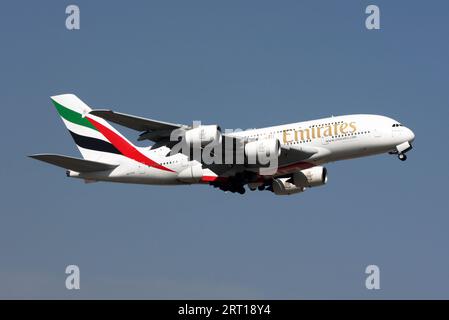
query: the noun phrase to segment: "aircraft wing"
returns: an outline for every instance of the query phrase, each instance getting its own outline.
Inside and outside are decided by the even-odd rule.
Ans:
[[[31,155],[29,157],[61,167],[67,169],[78,172],[86,172],[103,171],[113,169],[117,167],[118,165],[107,164],[105,163],[87,160],[66,156],[54,154],[37,154]]]
[[[178,129],[191,129],[189,125],[178,124],[155,120],[126,114],[109,110],[101,110],[99,109],[90,111],[91,114],[112,122],[140,132],[138,140],[150,140],[162,144],[168,144],[172,131]],[[313,155],[318,152],[318,148],[292,145],[294,146],[283,146],[279,159],[279,165],[283,166],[310,158]],[[229,148],[240,144],[240,146],[246,142],[245,138],[231,135],[223,134],[223,148]]]
[[[319,151],[318,149],[314,147],[298,146],[289,146],[285,145],[281,147],[281,154],[279,157],[279,161],[282,162],[296,162],[306,160]]]
[[[147,139],[156,142],[163,140],[169,139],[170,135],[173,130],[182,128],[186,129],[191,128],[186,125],[170,123],[136,116],[130,115],[109,110],[93,110],[89,113],[104,119],[131,129],[142,132],[138,139],[139,141]]]

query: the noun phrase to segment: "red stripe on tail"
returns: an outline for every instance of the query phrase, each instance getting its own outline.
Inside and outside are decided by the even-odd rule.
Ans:
[[[149,166],[165,171],[174,172],[174,171],[168,168],[163,166],[147,157],[140,152],[133,146],[124,139],[114,132],[105,126],[90,118],[86,117],[95,128],[99,131],[125,156],[136,161]]]

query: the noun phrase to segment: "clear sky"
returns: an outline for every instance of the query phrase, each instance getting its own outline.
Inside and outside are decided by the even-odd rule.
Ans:
[[[449,1],[189,1],[10,1],[0,4],[0,105],[2,109],[0,184],[0,298],[428,298],[449,298],[449,221],[447,183],[449,177],[447,138],[449,78]],[[194,119],[228,128],[252,128],[351,113],[374,113],[393,117],[416,132],[416,141],[406,163],[387,155],[328,164],[329,184],[295,196],[279,197],[267,192],[249,192],[244,196],[222,192],[208,186],[159,187],[100,183],[89,184],[65,178],[64,170],[26,158],[29,153],[50,152],[79,156],[77,149],[49,99],[52,94],[75,93],[89,105],[187,125]],[[381,7],[381,30],[369,31],[365,28],[365,7],[373,3]],[[65,28],[65,7],[74,2],[81,10],[81,30],[69,31]],[[65,268],[74,263],[81,269],[81,290],[69,292],[65,287]],[[365,266],[372,264],[379,265],[381,290],[365,289]],[[137,133],[119,128],[129,139],[135,140]]]

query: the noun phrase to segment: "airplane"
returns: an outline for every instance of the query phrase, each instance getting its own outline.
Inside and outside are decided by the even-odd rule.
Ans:
[[[100,181],[156,185],[177,185],[206,184],[227,192],[245,194],[245,185],[251,190],[270,191],[276,195],[289,195],[303,192],[308,188],[325,185],[329,174],[324,164],[337,161],[387,153],[396,155],[402,162],[407,159],[406,153],[411,150],[415,135],[411,130],[395,120],[385,116],[364,114],[346,115],[242,131],[223,132],[218,125],[190,125],[170,123],[126,114],[106,109],[92,109],[73,94],[61,94],[50,98],[84,159],[55,154],[34,154],[29,157],[66,169],[67,177],[83,179],[87,183]],[[139,131],[138,141],[150,140],[154,143],[144,147],[136,146],[115,129],[109,122]]]

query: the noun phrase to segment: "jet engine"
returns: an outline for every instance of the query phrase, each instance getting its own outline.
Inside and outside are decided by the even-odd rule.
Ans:
[[[196,147],[203,147],[215,141],[217,144],[221,143],[222,136],[220,127],[216,125],[207,125],[203,126],[199,126],[195,128],[185,131],[185,141],[188,145]]]
[[[263,139],[265,140],[260,140],[247,143],[244,148],[244,153],[247,160],[249,164],[268,164],[268,161],[273,157],[278,157],[281,152],[281,147],[280,143],[278,139]]]
[[[327,180],[327,169],[321,166],[318,166],[302,170],[297,172],[292,175],[293,184],[299,187],[313,187],[322,185],[326,184]]]
[[[305,187],[299,187],[292,183],[287,181],[291,179],[289,178],[278,178],[273,180],[272,187],[272,191],[277,195],[288,195],[303,192],[305,189]]]
[[[326,184],[327,180],[327,169],[321,166],[317,166],[311,168],[302,170],[295,173],[288,177],[281,178],[277,178],[273,180],[271,190],[277,195],[288,195],[303,192],[307,188],[318,186]]]

